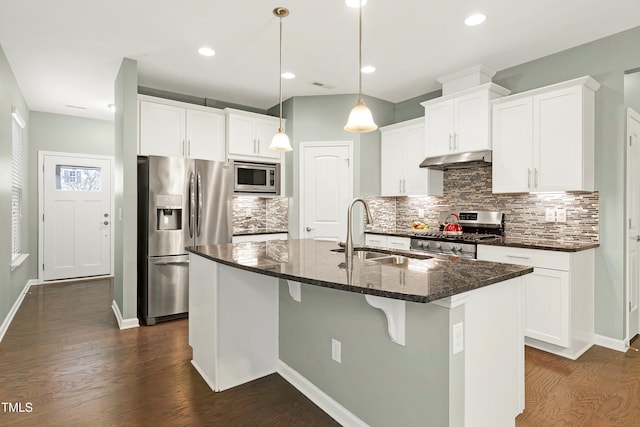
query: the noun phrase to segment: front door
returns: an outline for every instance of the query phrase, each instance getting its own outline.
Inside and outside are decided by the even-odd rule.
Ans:
[[[353,189],[352,149],[351,142],[318,142],[316,143],[301,143],[301,168],[300,172],[301,182],[301,237],[319,240],[344,241],[346,237],[346,216],[349,203],[352,197]]]
[[[45,154],[42,156],[43,170],[42,226],[43,225],[42,239],[43,253],[41,269],[43,280],[52,280],[111,274],[111,233],[112,227],[111,158],[93,158]]]
[[[628,329],[628,338],[631,339],[640,332],[639,290],[640,286],[640,114],[628,108],[627,117],[627,174],[628,186],[627,195],[628,229],[627,237],[628,241],[627,250],[627,287]]]

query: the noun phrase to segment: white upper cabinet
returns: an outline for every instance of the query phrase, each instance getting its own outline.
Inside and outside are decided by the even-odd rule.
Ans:
[[[277,133],[279,126],[279,118],[232,109],[225,109],[227,121],[227,149],[229,157],[237,159],[280,161],[282,160],[282,152],[270,150],[268,148],[274,135]]]
[[[493,193],[576,191],[594,191],[594,103],[595,91],[601,86],[589,76],[522,93],[494,101],[493,110]]]
[[[509,91],[493,83],[488,83],[479,86],[454,93],[446,96],[421,103],[425,109],[425,127],[426,157],[430,157],[455,153],[479,151],[491,149],[491,100],[509,93]]]
[[[435,195],[442,195],[442,171],[419,168],[419,164],[425,158],[424,139],[424,120],[420,118],[380,128],[381,132],[381,196]]]
[[[224,144],[224,116],[222,111],[211,108],[140,95],[139,100],[139,137],[138,154],[178,157],[221,161],[225,161]]]

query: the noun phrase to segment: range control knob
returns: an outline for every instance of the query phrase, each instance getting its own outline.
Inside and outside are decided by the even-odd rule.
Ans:
[[[434,242],[433,245],[433,247],[437,249],[441,248],[441,243],[439,242]]]

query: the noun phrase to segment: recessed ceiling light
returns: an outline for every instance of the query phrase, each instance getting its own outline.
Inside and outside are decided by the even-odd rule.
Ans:
[[[464,23],[469,26],[473,26],[478,25],[482,23],[486,20],[486,16],[482,14],[474,14],[472,15],[471,15],[465,19]]]
[[[376,69],[375,67],[370,65],[367,65],[362,67],[361,72],[367,74],[372,73],[376,71]]]
[[[202,47],[198,49],[198,53],[199,53],[204,56],[208,56],[210,57],[215,55],[215,51],[212,49],[208,47]]]
[[[285,79],[293,79],[295,78],[295,74],[291,72],[286,72],[282,73],[281,77]]]
[[[368,0],[345,0],[345,2],[348,7],[355,8],[366,5],[367,1]]]

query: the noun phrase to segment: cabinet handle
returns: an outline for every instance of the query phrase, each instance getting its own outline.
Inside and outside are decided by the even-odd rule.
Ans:
[[[529,258],[531,257],[524,256],[508,255],[506,255],[506,257],[511,258],[527,260],[531,259]]]
[[[531,189],[532,187],[531,178],[532,176],[531,169],[528,169],[528,188]]]
[[[538,172],[537,168],[534,168],[534,187],[537,188],[538,186]]]
[[[184,157],[186,154],[186,142],[183,138],[182,143],[182,153],[181,153]]]
[[[457,150],[458,148],[458,134],[454,132],[454,136],[453,143],[454,150]]]
[[[402,179],[402,191],[404,195],[406,192],[406,180],[404,179]]]
[[[402,179],[399,179],[399,193],[402,194]]]
[[[191,147],[190,140],[188,140],[187,143],[187,157],[191,157]]]
[[[452,140],[453,136],[450,132],[449,137],[449,150],[452,151]]]

